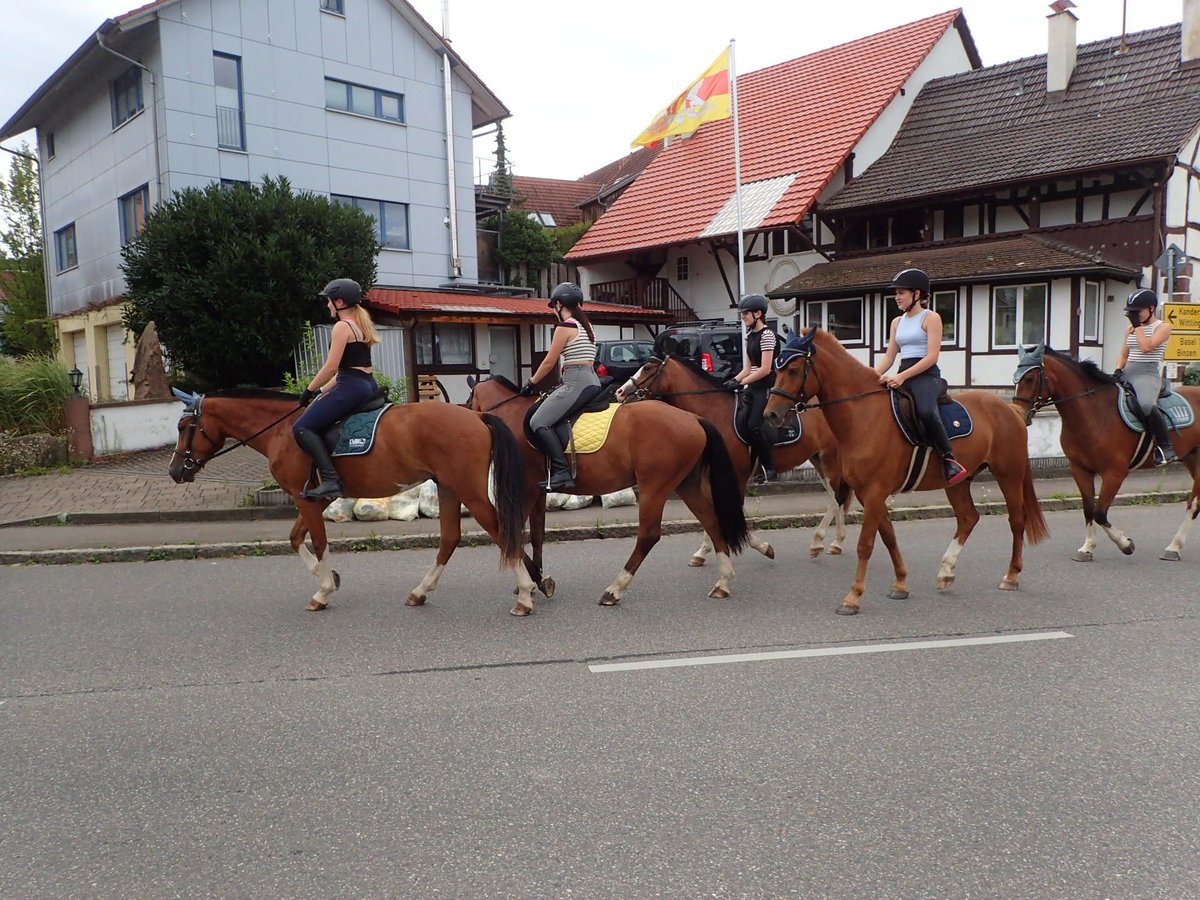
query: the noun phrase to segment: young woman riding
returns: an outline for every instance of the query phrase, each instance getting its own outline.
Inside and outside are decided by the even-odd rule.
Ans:
[[[767,300],[763,294],[748,294],[739,301],[739,313],[747,330],[745,363],[742,369],[726,382],[727,387],[736,391],[745,390],[748,407],[746,426],[763,472],[761,483],[775,482],[778,476],[773,462],[772,443],[763,433],[763,417],[770,390],[774,382],[774,360],[778,343],[776,334],[766,326]]]
[[[1126,304],[1125,313],[1130,322],[1116,368],[1133,387],[1142,413],[1161,452],[1161,465],[1178,460],[1171,441],[1169,426],[1163,414],[1155,405],[1161,386],[1163,360],[1167,341],[1172,331],[1172,326],[1156,316],[1158,297],[1150,289],[1140,289],[1131,293]]]
[[[933,447],[941,453],[944,477],[948,486],[957,484],[968,477],[968,472],[955,458],[937,407],[942,385],[938,362],[943,332],[942,321],[937,313],[924,307],[930,295],[930,278],[922,269],[911,268],[898,272],[891,285],[895,292],[895,302],[902,314],[892,321],[888,346],[883,358],[874,366],[880,383],[894,389],[906,384],[915,401],[917,414]],[[898,355],[901,359],[897,375],[886,375]]]
[[[361,306],[363,291],[357,282],[344,278],[330,281],[319,294],[327,299],[328,312],[335,319],[328,358],[302,393],[299,402],[308,408],[293,425],[293,434],[301,449],[313,459],[320,477],[320,485],[304,492],[304,497],[311,500],[336,499],[342,495],[342,487],[321,433],[336,421],[349,415],[379,390],[373,375],[370,346],[379,342],[370,315]],[[321,393],[321,388],[336,376],[335,386]]]
[[[557,322],[546,356],[520,393],[531,397],[536,391],[535,385],[549,375],[562,360],[561,382],[543,402],[530,420],[530,427],[550,464],[549,478],[539,486],[548,491],[566,491],[574,488],[575,483],[565,456],[565,449],[552,429],[576,401],[585,387],[600,385],[594,369],[596,350],[595,337],[591,324],[582,309],[583,295],[581,288],[574,283],[561,283],[553,290],[548,306],[554,311]]]

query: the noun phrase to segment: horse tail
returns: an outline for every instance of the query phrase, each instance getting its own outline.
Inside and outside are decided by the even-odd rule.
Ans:
[[[525,500],[525,472],[523,458],[517,443],[511,431],[501,418],[484,412],[481,417],[492,433],[492,461],[494,469],[493,487],[502,559],[507,562],[519,562],[523,556],[523,532],[526,515]]]
[[[731,553],[738,553],[747,545],[749,538],[749,529],[745,519],[743,501],[734,467],[723,437],[715,425],[705,419],[698,419],[706,434],[706,443],[704,453],[704,464],[707,468],[713,504],[722,537],[728,546]]]
[[[1049,535],[1049,530],[1035,489],[1031,463],[1027,461],[1023,477],[1023,490],[1025,513],[1025,534],[1027,542],[1031,544],[1038,544]]]

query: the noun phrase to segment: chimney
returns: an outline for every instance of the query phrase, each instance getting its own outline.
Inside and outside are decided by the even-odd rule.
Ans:
[[[1181,65],[1186,68],[1200,65],[1200,0],[1183,0],[1182,40],[1181,45]]]
[[[1076,31],[1077,19],[1069,10],[1076,5],[1070,0],[1056,0],[1050,5],[1053,12],[1048,18],[1047,89],[1047,96],[1054,99],[1061,98],[1066,92],[1076,63],[1077,45]]]

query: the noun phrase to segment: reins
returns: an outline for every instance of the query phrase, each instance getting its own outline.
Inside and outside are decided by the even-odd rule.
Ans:
[[[205,431],[200,421],[202,407],[203,395],[197,401],[191,413],[192,420],[188,426],[187,445],[183,453],[185,468],[198,470],[209,461],[247,445],[251,441],[273,428],[304,407],[298,404],[295,408],[289,410],[283,415],[253,434],[244,439],[237,440],[234,444],[224,447],[204,460],[198,462],[193,455],[193,444],[196,431],[200,432],[211,442],[215,444],[215,440]],[[179,454],[180,450],[176,449],[172,455]]]

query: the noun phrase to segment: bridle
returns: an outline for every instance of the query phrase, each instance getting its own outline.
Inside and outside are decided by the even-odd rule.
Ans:
[[[632,402],[648,399],[661,399],[670,397],[700,395],[714,393],[727,394],[731,392],[727,389],[722,387],[715,387],[695,390],[681,391],[653,391],[649,389],[662,374],[669,358],[651,357],[646,363],[654,362],[658,365],[655,371],[640,383],[633,378],[628,379],[634,385],[634,391],[626,393],[623,403]]]
[[[244,439],[239,440],[231,446],[225,447],[203,459],[197,459],[193,450],[195,436],[197,432],[204,436],[213,446],[225,443],[216,441],[204,428],[200,420],[204,395],[200,395],[196,399],[190,411],[185,410],[184,416],[190,413],[191,419],[187,426],[186,445],[182,455],[177,447],[173,452],[172,461],[178,454],[183,456],[183,470],[198,473],[207,462],[246,445],[253,440],[289,417],[297,410],[304,408],[299,405],[258,431]]]
[[[1028,367],[1020,376],[1017,381],[1018,385],[1025,380],[1031,372],[1036,372],[1037,376],[1032,396],[1028,397],[1021,396],[1014,390],[1011,402],[1027,405],[1028,409],[1025,419],[1027,425],[1031,423],[1036,413],[1049,406],[1058,406],[1072,400],[1088,396],[1097,392],[1103,385],[1095,386],[1075,394],[1060,398],[1054,398],[1051,394],[1044,366],[1040,365]]]
[[[796,393],[789,392],[777,387],[771,387],[769,394],[782,397],[792,404],[791,409],[797,416],[806,410],[817,409],[890,391],[892,389],[884,387],[813,403],[807,402],[809,397],[816,394],[805,390],[810,373],[814,373],[812,361],[816,347],[808,350],[787,350],[789,357],[780,365],[779,370],[791,364],[794,359],[801,357],[804,361],[804,368],[799,387]]]

